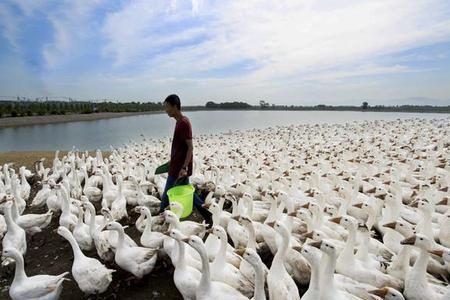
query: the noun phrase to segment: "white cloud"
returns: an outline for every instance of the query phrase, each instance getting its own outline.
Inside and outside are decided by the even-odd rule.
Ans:
[[[85,47],[86,39],[95,35],[95,22],[92,21],[95,9],[105,2],[105,0],[81,0],[73,1],[65,0],[59,2],[59,5],[52,11],[48,13],[47,17],[54,30],[53,40],[44,46],[43,55],[48,69],[52,69],[60,66],[81,52]]]
[[[109,17],[105,29],[109,42],[105,53],[112,54],[118,64],[124,64],[137,59],[148,67],[162,72],[168,76],[179,74],[187,75],[192,73],[224,68],[243,61],[252,61],[257,69],[244,77],[250,80],[261,80],[290,76],[303,72],[347,64],[401,51],[446,40],[450,37],[450,22],[439,9],[439,1],[348,1],[344,7],[331,8],[317,6],[316,2],[308,1],[297,1],[281,2],[269,1],[229,1],[205,3],[201,10],[197,11],[198,17],[205,21],[204,28],[191,28],[195,34],[189,35],[186,29],[169,32],[163,37],[155,37],[155,32],[162,26],[171,26],[172,18],[182,21],[188,17],[182,7],[170,16],[164,15],[165,10],[147,1],[133,2],[120,11]],[[158,49],[205,32],[208,39],[197,44],[169,49],[155,57],[147,53],[158,53]],[[123,19],[131,20],[124,24]]]
[[[150,98],[163,98],[168,92],[179,91],[190,103],[203,103],[208,99],[226,100],[233,99],[252,101],[262,98],[280,103],[290,103],[316,97],[329,101],[358,98],[365,93],[380,97],[400,98],[418,95],[443,97],[450,92],[446,86],[433,83],[420,88],[411,84],[384,89],[387,83],[376,79],[374,75],[407,76],[423,73],[431,74],[435,71],[425,66],[411,67],[409,63],[419,61],[426,62],[446,58],[447,53],[413,53],[398,57],[401,52],[450,40],[450,6],[447,0],[350,0],[334,1],[294,0],[290,1],[258,0],[235,1],[231,0],[173,0],[169,1],[141,0],[114,2],[99,0],[60,1],[54,8],[45,1],[15,0],[26,16],[47,7],[46,15],[53,29],[52,39],[44,47],[43,54],[47,68],[42,73],[48,88],[55,93],[84,97],[119,97],[123,99]],[[54,70],[64,71],[67,63],[82,55],[86,45],[92,40],[104,42],[97,50],[108,66],[94,74],[63,76]],[[2,31],[9,32],[10,40],[14,41],[18,33],[14,32],[16,25],[11,21]]]

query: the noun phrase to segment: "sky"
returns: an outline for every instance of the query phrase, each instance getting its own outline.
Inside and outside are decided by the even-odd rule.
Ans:
[[[450,105],[450,0],[291,0],[154,0],[115,1],[109,0],[0,0],[0,96],[43,97],[70,97],[81,100],[98,99],[116,99],[122,101],[162,101],[168,94],[178,93],[183,105],[202,105],[207,102],[244,101],[255,105],[261,100],[274,104],[299,105],[360,105],[363,100],[373,104],[415,104]]]

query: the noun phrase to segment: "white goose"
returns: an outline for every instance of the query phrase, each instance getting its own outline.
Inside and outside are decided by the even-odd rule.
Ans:
[[[235,250],[236,253],[242,257],[247,262],[254,267],[255,279],[254,297],[251,299],[256,300],[266,300],[265,290],[264,285],[265,287],[265,275],[264,268],[265,266],[262,261],[260,257],[255,250],[248,248],[243,248]]]
[[[152,231],[152,226],[153,218],[148,208],[144,206],[138,206],[139,213],[144,216],[146,217],[144,223],[145,221],[145,227],[141,236],[140,241],[141,244],[146,247],[153,248],[161,248],[163,245],[164,239],[164,235],[160,232],[156,231]]]
[[[227,263],[225,258],[226,256],[226,251],[228,243],[227,240],[227,235],[224,229],[220,226],[214,226],[207,232],[214,234],[219,238],[221,245],[219,251],[211,265],[211,280],[216,281],[220,281],[225,283],[233,287],[247,297],[251,297],[253,294],[254,286],[250,280],[240,272],[241,271],[231,264]]]
[[[69,201],[69,196],[66,189],[63,185],[56,185],[57,195],[58,193],[58,198],[61,199],[62,203],[61,208],[62,212],[59,219],[59,225],[67,228],[72,231],[76,225],[78,220],[78,219],[73,213],[72,215],[70,200]]]
[[[58,300],[62,290],[62,284],[65,278],[64,278],[69,272],[54,276],[50,275],[37,275],[29,277],[26,274],[24,268],[24,262],[22,254],[14,248],[3,248],[3,255],[15,261],[15,273],[13,281],[9,289],[9,295],[14,300]]]
[[[429,258],[428,250],[430,251],[432,245],[428,237],[422,234],[417,234],[401,241],[401,245],[412,245],[418,248],[420,252],[419,257],[412,268],[407,274],[405,280],[405,285],[404,294],[408,300],[445,300],[442,295],[436,292],[436,290],[432,289],[426,278],[427,271],[426,271]]]
[[[212,214],[212,220],[213,226],[221,226],[224,228],[226,227],[222,226],[227,224],[230,216],[228,212],[224,211],[220,208],[220,204],[215,203],[214,201],[210,201],[210,202],[202,205],[203,207],[208,209]],[[205,245],[210,262],[213,261],[219,250],[221,244],[217,236],[213,234],[209,234],[205,241]],[[229,264],[230,263],[236,267],[240,267],[241,259],[233,252],[234,248],[229,244],[227,245],[226,260]],[[221,221],[226,220],[226,223]],[[221,216],[225,216],[222,219]]]
[[[93,249],[94,247],[94,243],[89,231],[89,225],[85,224],[84,221],[84,211],[82,205],[77,202],[73,201],[72,203],[76,206],[78,207],[78,220],[73,230],[73,235],[78,244],[82,250],[88,251]]]
[[[115,221],[119,221],[124,218],[128,218],[127,207],[127,202],[126,198],[124,194],[124,186],[122,176],[118,175],[117,178],[118,192],[116,197],[114,201],[112,202],[111,207],[111,212],[112,216]]]
[[[208,259],[203,241],[197,236],[193,236],[182,240],[187,243],[195,249],[199,254],[201,258],[202,264],[202,276],[200,282],[196,291],[196,300],[209,300],[213,299],[218,300],[226,300],[230,299],[243,300],[249,299],[232,287],[222,282],[212,281],[210,277],[210,268]]]
[[[267,280],[269,291],[269,298],[274,300],[283,299],[300,299],[298,288],[292,278],[286,270],[285,263],[286,256],[289,246],[289,233],[285,226],[278,221],[267,223],[267,225],[274,228],[276,232],[280,234],[282,238],[282,241],[275,255],[267,276]]]
[[[72,268],[72,275],[77,283],[79,288],[86,294],[100,294],[106,291],[112,280],[112,274],[116,270],[107,269],[101,262],[96,259],[85,256],[81,250],[76,240],[67,228],[61,226],[57,229],[57,233],[66,239],[71,245],[74,257]]]
[[[11,201],[7,201],[4,205],[5,220],[7,225],[7,231],[3,238],[2,243],[2,249],[16,249],[21,255],[25,255],[27,248],[26,235],[24,230],[14,222],[11,211],[12,203]],[[7,257],[2,257],[2,265],[4,266],[9,264],[13,261]]]
[[[307,260],[309,262],[311,269],[311,277],[308,289],[301,297],[302,300],[313,300],[320,299],[321,293],[320,272],[320,268],[321,256],[313,251],[320,251],[309,245],[305,244],[301,247],[295,246],[293,249],[300,252]]]
[[[348,293],[338,289],[336,287],[334,275],[337,257],[336,249],[332,243],[326,240],[323,240],[318,242],[314,242],[308,245],[315,247],[319,249],[327,256],[326,265],[322,266],[321,271],[321,277],[320,282],[321,286],[326,287],[321,289],[320,294],[320,299],[327,300],[341,300],[360,299]]]
[[[152,271],[156,262],[158,250],[157,249],[153,249],[141,247],[131,247],[124,242],[125,236],[123,226],[116,222],[111,222],[106,225],[104,229],[111,230],[115,230],[118,234],[118,241],[115,254],[115,262],[123,269],[131,273],[139,279]]]
[[[95,209],[92,203],[88,202],[83,202],[82,205],[83,208],[90,212],[89,228],[89,232],[94,242],[95,247],[97,251],[98,256],[104,261],[113,261],[114,257],[113,247],[111,245],[108,241],[108,233],[103,231],[97,226],[95,217],[96,217]]]
[[[17,207],[15,198],[11,196],[6,196],[6,200],[12,201],[12,206],[11,211],[14,222],[22,228],[28,233],[32,235],[38,232],[40,232],[50,224],[52,218],[53,212],[49,211],[43,214],[30,214],[20,215]]]
[[[182,240],[187,238],[180,231],[176,229],[172,229],[166,234],[177,241],[178,248],[178,252],[176,260],[174,262],[175,269],[174,274],[174,281],[175,285],[184,298],[182,299],[191,300],[195,300],[196,291],[202,275],[201,275],[200,271],[186,263],[185,256],[185,244]]]
[[[354,255],[354,249],[356,234],[356,220],[348,215],[330,220],[340,224],[350,232],[345,248],[341,252],[337,261],[336,270],[339,273],[359,281],[370,284],[376,287],[390,286],[399,289],[403,286],[401,281],[376,269],[367,269],[363,262],[356,259]],[[349,266],[353,266],[350,269]]]

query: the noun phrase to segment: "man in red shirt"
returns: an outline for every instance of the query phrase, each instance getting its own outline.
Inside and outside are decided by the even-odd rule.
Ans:
[[[164,192],[161,198],[161,212],[169,203],[167,193],[168,190],[176,184],[179,185],[184,185],[189,183],[189,178],[192,174],[193,154],[192,131],[191,125],[189,119],[181,113],[181,103],[179,97],[174,94],[168,96],[164,101],[166,113],[171,117],[175,118],[176,124],[172,143],[168,176]],[[204,201],[195,192],[194,194],[193,204],[204,218],[209,222],[211,213],[202,207]]]

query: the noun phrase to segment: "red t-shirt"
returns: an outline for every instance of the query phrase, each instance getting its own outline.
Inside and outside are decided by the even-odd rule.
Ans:
[[[180,120],[176,122],[172,144],[171,150],[171,154],[170,165],[168,175],[178,177],[180,171],[185,161],[188,149],[186,142],[186,140],[192,140],[192,130],[190,122],[187,117],[183,116]],[[188,165],[188,176],[192,176],[192,156]]]

